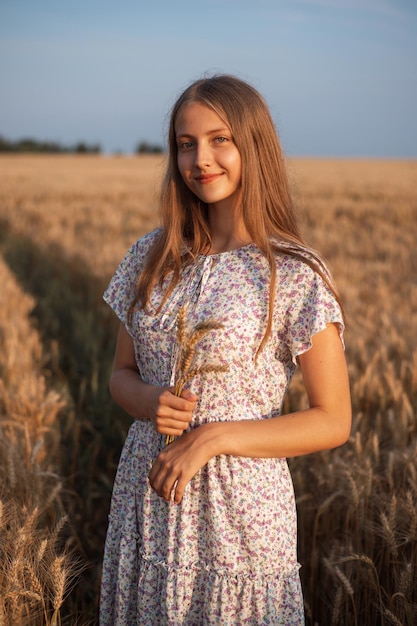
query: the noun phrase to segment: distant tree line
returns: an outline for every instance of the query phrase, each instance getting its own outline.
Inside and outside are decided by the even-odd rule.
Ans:
[[[0,135],[0,152],[5,153],[67,153],[90,154],[97,154],[101,153],[101,146],[98,144],[88,144],[84,142],[79,142],[71,146],[66,146],[54,141],[41,141],[31,138],[24,138],[14,141],[7,139]]]
[[[152,144],[146,141],[142,141],[137,145],[136,152],[138,154],[161,154],[163,151],[163,147],[157,144]]]
[[[81,141],[73,145],[64,145],[61,143],[53,141],[41,141],[31,138],[23,138],[15,141],[7,139],[0,134],[0,153],[37,153],[54,154],[58,153],[77,154],[99,154],[103,151],[99,144],[90,144]],[[135,154],[161,154],[164,150],[161,145],[151,143],[147,141],[141,141],[136,145]]]

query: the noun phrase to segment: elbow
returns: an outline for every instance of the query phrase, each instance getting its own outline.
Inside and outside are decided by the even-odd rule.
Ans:
[[[108,385],[108,387],[110,394],[111,398],[117,403],[118,403],[118,397],[119,381],[118,370],[116,370],[111,373]]]
[[[329,450],[340,447],[346,443],[350,437],[352,418],[350,405],[344,408],[336,407],[328,410],[316,407],[318,409],[319,421],[317,422],[318,430],[317,451]]]
[[[333,440],[333,444],[330,448],[337,448],[345,444],[349,439],[350,433],[350,429],[345,429],[345,430],[338,432],[335,436]]]
[[[351,430],[352,420],[352,416],[350,408],[341,414],[336,415],[333,421],[334,428],[332,429],[333,441],[333,445],[331,445],[331,448],[336,448],[341,446],[345,444],[348,440],[350,436]]]
[[[110,395],[114,401],[114,377],[113,372],[109,378],[108,387]]]

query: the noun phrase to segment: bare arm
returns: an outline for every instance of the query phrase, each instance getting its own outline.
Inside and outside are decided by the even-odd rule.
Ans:
[[[254,457],[293,457],[339,446],[345,442],[349,436],[351,424],[351,405],[346,363],[342,345],[335,325],[331,324],[323,331],[314,336],[312,348],[298,357],[309,402],[309,409],[267,420],[235,422],[227,422],[221,430],[213,434],[221,453]]]
[[[158,456],[150,474],[151,484],[158,494],[169,500],[175,485],[175,502],[181,501],[185,486],[195,474],[211,457],[221,454],[250,457],[292,457],[338,446],[348,440],[351,424],[351,408],[349,386],[346,363],[342,345],[335,325],[329,324],[327,328],[313,337],[313,347],[298,358],[309,400],[309,409],[265,420],[244,420],[236,422],[221,422],[204,425],[183,436]]]
[[[149,419],[159,433],[164,434],[178,436],[187,428],[192,418],[192,413],[196,403],[196,396],[187,390],[179,398],[174,395],[169,387],[155,387],[144,382],[140,377],[136,364],[133,341],[122,323],[119,330],[112,372],[109,385],[112,398],[129,414],[136,419]]]

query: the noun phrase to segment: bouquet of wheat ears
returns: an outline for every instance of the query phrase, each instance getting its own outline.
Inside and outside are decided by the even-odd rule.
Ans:
[[[187,324],[187,316],[188,304],[181,306],[177,316],[177,322],[176,337],[178,353],[176,361],[175,372],[175,383],[174,392],[177,397],[181,396],[184,386],[194,377],[198,374],[202,374],[214,372],[224,372],[229,369],[228,365],[217,364],[205,361],[199,365],[195,365],[198,342],[212,330],[223,328],[223,324],[213,319],[210,319],[199,322],[190,329]],[[174,441],[175,437],[172,435],[166,435],[166,446]]]

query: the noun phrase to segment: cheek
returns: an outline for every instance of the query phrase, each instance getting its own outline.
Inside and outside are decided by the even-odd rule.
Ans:
[[[240,180],[241,176],[241,158],[239,153],[232,153],[229,155],[228,162],[228,167],[230,172],[233,172],[233,175],[236,180]]]
[[[186,181],[187,177],[187,173],[189,173],[190,169],[189,164],[187,159],[182,155],[183,156],[178,156],[177,161],[177,166],[180,174],[182,178]]]
[[[183,176],[183,166],[182,159],[179,157],[177,157],[177,165],[180,175]]]
[[[190,170],[185,164],[183,159],[177,159],[177,165],[179,173],[185,185],[189,190],[193,191],[192,182],[192,180],[190,176]]]

